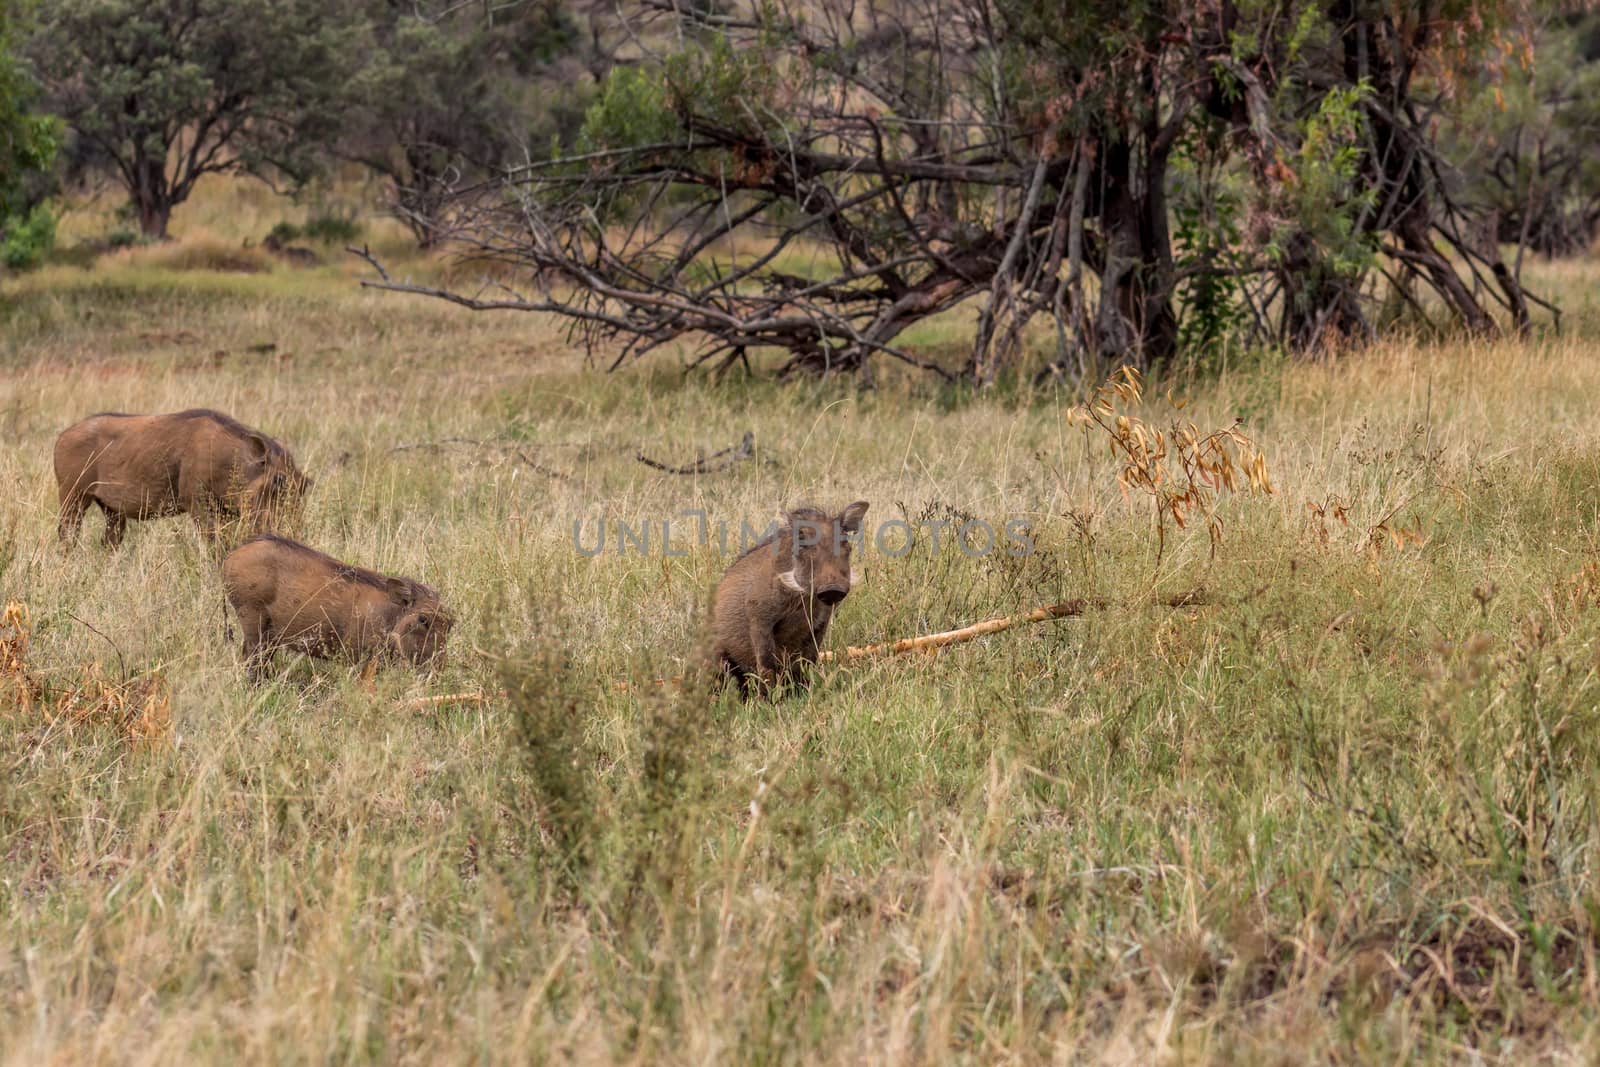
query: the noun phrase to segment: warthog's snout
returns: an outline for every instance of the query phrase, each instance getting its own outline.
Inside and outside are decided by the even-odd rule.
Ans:
[[[830,587],[818,589],[815,595],[822,602],[830,606],[834,606],[840,603],[846,596],[849,588],[840,586],[830,586]]]

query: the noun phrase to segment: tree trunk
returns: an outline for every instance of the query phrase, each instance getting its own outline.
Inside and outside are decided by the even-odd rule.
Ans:
[[[1163,155],[1151,155],[1143,175],[1133,174],[1133,151],[1126,141],[1106,146],[1100,178],[1104,191],[1100,213],[1100,227],[1104,240],[1104,259],[1096,331],[1099,350],[1103,357],[1126,359],[1146,367],[1161,364],[1173,354],[1177,338],[1176,319],[1172,308],[1173,272],[1164,193],[1166,161]]]
[[[1297,232],[1285,242],[1284,253],[1276,269],[1277,278],[1282,290],[1283,308],[1281,323],[1281,342],[1290,349],[1299,352],[1310,352],[1341,341],[1367,337],[1372,332],[1360,304],[1361,277],[1335,275],[1319,254],[1313,241],[1303,232]]]
[[[448,199],[448,175],[439,171],[432,150],[417,145],[405,149],[404,180],[398,173],[394,177],[394,199],[401,219],[411,231],[420,250],[431,250],[440,243],[443,218]]]
[[[141,158],[134,163],[135,182],[131,192],[134,205],[138,213],[141,235],[153,240],[165,240],[168,236],[168,227],[173,206],[168,185],[164,161],[147,158]]]
[[[1425,137],[1410,109],[1411,62],[1396,40],[1399,30],[1367,15],[1357,0],[1335,0],[1328,12],[1343,41],[1345,75],[1350,85],[1367,84],[1378,106],[1362,106],[1372,141],[1363,161],[1364,181],[1377,193],[1378,203],[1388,205],[1368,225],[1390,231],[1406,254],[1403,268],[1427,281],[1471,332],[1489,336],[1497,332],[1495,321],[1453,266],[1436,248],[1431,231],[1447,193],[1427,172]]]

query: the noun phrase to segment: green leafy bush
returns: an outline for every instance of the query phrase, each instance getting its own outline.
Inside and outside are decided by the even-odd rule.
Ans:
[[[600,91],[599,98],[587,109],[579,139],[580,153],[658,143],[672,139],[681,133],[677,118],[668,105],[664,84],[659,73],[638,67],[619,67],[610,72]]]
[[[332,244],[353,241],[361,235],[362,227],[353,214],[346,214],[336,211],[329,211],[312,215],[299,229],[299,235],[308,240],[319,241]]]
[[[13,217],[0,231],[0,263],[10,270],[25,270],[37,267],[54,246],[56,233],[56,218],[45,204],[36,204],[26,215],[19,218]]]

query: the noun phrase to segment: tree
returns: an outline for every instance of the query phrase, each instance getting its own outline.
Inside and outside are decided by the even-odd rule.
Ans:
[[[243,172],[267,179],[304,180],[315,168],[317,152],[337,126],[338,95],[346,78],[353,23],[336,6],[313,0],[55,0],[44,14],[32,48],[54,109],[83,139],[113,159],[145,236],[165,238],[172,209],[190,195],[197,181],[207,173]]]
[[[342,151],[388,181],[392,211],[411,229],[421,247],[430,247],[444,230],[446,211],[456,188],[521,156],[526,147],[572,132],[583,111],[576,84],[583,80],[583,68],[572,61],[579,44],[578,29],[565,8],[554,0],[511,0],[491,6],[438,0],[434,3],[376,4],[371,14],[366,63],[354,85],[355,108]]]
[[[1055,323],[1058,369],[1121,361],[1153,366],[1171,358],[1181,338],[1218,334],[1185,328],[1185,314],[1239,321],[1245,334],[1299,349],[1372,334],[1370,307],[1394,291],[1419,304],[1424,288],[1469,331],[1496,330],[1491,298],[1525,323],[1526,303],[1493,249],[1477,243],[1437,145],[1433,118],[1451,102],[1450,86],[1482,65],[1511,5],[1352,0],[1268,4],[1027,0],[814,0],[713,7],[637,0],[633,27],[646,61],[613,71],[587,116],[577,152],[462,192],[452,235],[486,259],[529,268],[529,292],[462,293],[380,279],[376,285],[439,296],[472,307],[554,311],[570,319],[587,344],[622,341],[614,366],[662,344],[687,340],[704,360],[738,361],[753,347],[786,350],[785,370],[869,370],[873,356],[895,359],[985,384],[1017,361],[1028,325],[1043,314]],[[908,327],[971,299],[978,317],[965,365],[939,365],[896,342]]]
[[[37,85],[14,56],[15,5],[9,0],[0,0],[0,238],[36,207],[50,187],[50,168],[57,146],[56,121],[49,116],[34,113],[38,97]]]
[[[1493,219],[1498,240],[1554,257],[1586,252],[1600,224],[1600,15],[1552,3],[1532,31],[1534,38],[1528,51],[1505,57],[1499,76],[1481,83],[1460,109],[1446,117],[1445,132],[1451,158],[1459,161],[1463,196],[1483,206]]]
[[[1345,126],[1347,147],[1335,150],[1329,165],[1347,170],[1349,180],[1344,193],[1333,197],[1336,237],[1329,257],[1326,242],[1309,242],[1317,250],[1306,256],[1280,255],[1269,280],[1283,300],[1281,337],[1298,349],[1318,344],[1325,336],[1365,338],[1374,331],[1361,306],[1372,301],[1364,286],[1375,274],[1425,321],[1430,313],[1414,293],[1424,286],[1453,321],[1476,335],[1496,333],[1495,304],[1503,308],[1518,329],[1528,326],[1527,295],[1502,262],[1491,231],[1485,235],[1483,213],[1460,200],[1454,168],[1439,146],[1439,118],[1460,106],[1465,84],[1498,67],[1503,44],[1526,31],[1514,21],[1520,10],[1512,5],[1463,1],[1440,4],[1395,0],[1333,0],[1324,7],[1313,7],[1292,34],[1278,33],[1274,53],[1278,92],[1311,105]],[[1301,175],[1283,163],[1283,148],[1263,142],[1257,159],[1277,153],[1279,185],[1299,183]],[[1283,227],[1289,241],[1307,236],[1307,226]],[[1345,258],[1344,269],[1325,269],[1331,258]]]
[[[1005,238],[979,221],[983,189],[1019,186],[1025,178],[984,124],[984,94],[961,92],[981,84],[976,56],[985,32],[936,0],[874,5],[860,13],[871,25],[858,36],[840,5],[818,20],[778,13],[734,15],[662,1],[644,13],[663,25],[635,27],[637,40],[689,42],[672,56],[613,70],[587,115],[574,155],[518,169],[506,184],[488,183],[464,192],[451,236],[482,255],[533,267],[537,283],[571,286],[540,299],[462,300],[472,305],[554,309],[574,317],[591,341],[619,335],[627,339],[622,359],[684,335],[712,338],[704,356],[738,356],[748,347],[770,345],[790,350],[796,367],[857,369],[875,351],[912,359],[891,342],[907,326],[978,291],[998,263]],[[803,250],[812,239],[826,246],[806,276],[780,257],[786,249]],[[728,240],[746,230],[772,250],[743,258]]]

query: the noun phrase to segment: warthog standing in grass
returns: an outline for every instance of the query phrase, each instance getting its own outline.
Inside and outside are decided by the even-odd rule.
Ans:
[[[225,595],[239,618],[243,632],[243,651],[252,676],[259,677],[272,653],[281,647],[321,658],[346,658],[360,661],[385,656],[422,664],[440,655],[454,619],[432,588],[407,578],[386,576],[344,563],[293,540],[269,534],[252,538],[226,556],[222,568]]]
[[[210,539],[217,535],[219,521],[243,516],[252,531],[264,529],[284,512],[294,512],[311,484],[281,443],[218,412],[200,409],[162,415],[97,414],[63,431],[56,440],[53,457],[60,502],[58,534],[67,544],[75,540],[89,504],[97,504],[106,515],[105,544],[115,547],[122,542],[128,519],[147,519],[189,512]]]
[[[868,502],[856,501],[834,516],[814,507],[800,507],[783,514],[778,531],[738,557],[716,587],[713,612],[714,650],[726,670],[739,680],[742,691],[747,693],[752,680],[763,689],[784,678],[794,679],[805,664],[815,662],[834,611],[851,590],[853,579],[850,563],[852,541],[859,537]]]
[[[314,251],[304,246],[288,245],[277,233],[271,233],[262,241],[262,247],[296,266],[314,267],[320,265],[320,259]]]

